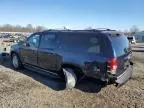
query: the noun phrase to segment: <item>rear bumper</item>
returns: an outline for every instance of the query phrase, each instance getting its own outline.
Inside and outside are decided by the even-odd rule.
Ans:
[[[118,76],[115,81],[116,84],[121,85],[125,84],[131,77],[133,72],[133,65],[130,65],[124,72],[124,73]]]
[[[119,86],[124,84],[131,78],[133,71],[133,62],[130,61],[130,64],[127,69],[123,71],[120,75],[116,76],[118,75],[114,75],[110,73],[109,74],[106,70],[106,73],[105,71],[99,72],[101,71],[96,72],[90,71],[85,71],[86,74],[84,74],[88,77],[99,79],[108,83],[109,84],[114,84],[119,85]]]

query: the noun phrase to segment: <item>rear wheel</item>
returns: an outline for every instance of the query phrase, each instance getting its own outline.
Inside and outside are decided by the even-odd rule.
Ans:
[[[76,84],[77,80],[77,78],[75,74],[73,69],[69,68],[63,68],[63,72],[65,77],[66,84],[66,88],[69,89],[70,88],[74,88]]]
[[[13,53],[11,57],[12,65],[14,69],[21,69],[22,68],[22,64],[17,54],[15,53]]]

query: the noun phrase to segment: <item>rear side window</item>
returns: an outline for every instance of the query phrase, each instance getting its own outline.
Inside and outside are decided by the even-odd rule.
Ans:
[[[55,49],[56,45],[56,35],[54,34],[43,34],[41,39],[40,48],[49,49]]]
[[[99,41],[98,37],[90,37],[88,41],[89,46],[88,49],[88,53],[98,53],[99,55],[100,51],[100,39]]]
[[[129,52],[130,49],[129,42],[126,36],[122,35],[120,36],[111,36],[112,46],[114,50],[117,57],[121,56]]]
[[[101,52],[101,44],[99,36],[96,35],[98,34],[94,34],[78,33],[63,33],[58,35],[59,47],[60,49],[66,52],[76,52],[91,53],[100,54]]]

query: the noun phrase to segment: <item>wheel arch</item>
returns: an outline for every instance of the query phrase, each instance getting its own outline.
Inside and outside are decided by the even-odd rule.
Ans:
[[[10,54],[11,58],[14,53],[18,55],[19,54],[15,51],[11,51]]]
[[[63,63],[62,66],[62,68],[69,68],[74,69],[74,72],[78,78],[79,79],[84,76],[84,73],[82,67],[80,65],[69,63]]]
[[[14,53],[18,56],[21,61],[22,61],[18,52],[16,51],[12,51],[10,52],[10,56],[11,58]]]
[[[19,69],[23,68],[23,65],[20,59],[19,55],[16,51],[12,51],[10,52],[11,62],[15,70],[19,70]],[[14,53],[16,57],[17,56],[18,63],[18,67],[14,67],[14,65],[12,61],[13,61],[13,55]]]

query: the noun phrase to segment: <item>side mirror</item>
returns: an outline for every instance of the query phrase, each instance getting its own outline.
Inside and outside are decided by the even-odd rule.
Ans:
[[[30,44],[29,43],[25,43],[26,48],[27,47],[30,47]]]

